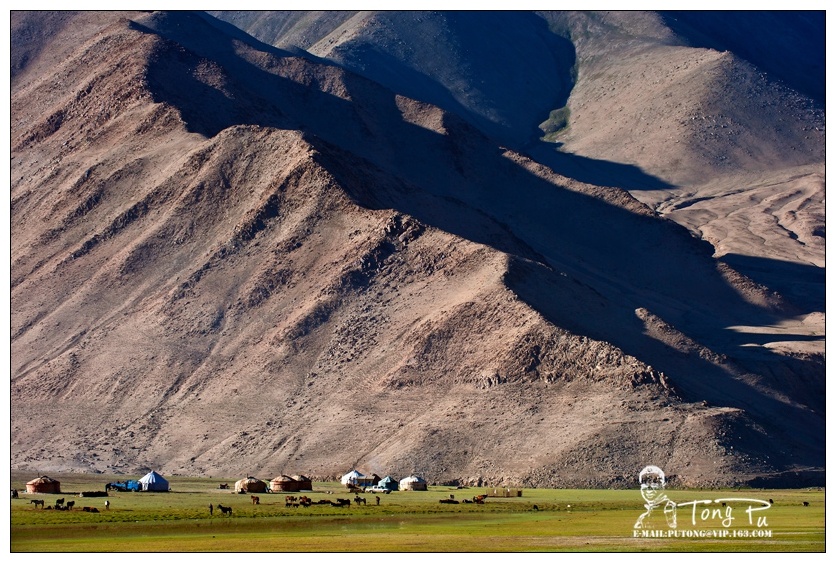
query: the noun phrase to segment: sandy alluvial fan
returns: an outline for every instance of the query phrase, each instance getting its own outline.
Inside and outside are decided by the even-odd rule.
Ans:
[[[16,469],[210,475],[299,473],[326,479],[354,467],[381,474],[421,474],[431,482],[553,486],[631,486],[643,465],[658,464],[681,485],[822,482],[824,465],[823,238],[823,109],[814,87],[735,51],[717,25],[668,14],[519,13],[501,25],[498,14],[370,13],[217,14],[257,37],[203,13],[12,13],[11,182],[11,466]]]

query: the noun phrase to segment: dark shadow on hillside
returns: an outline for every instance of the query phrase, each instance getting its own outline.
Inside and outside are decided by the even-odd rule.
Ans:
[[[559,151],[554,144],[543,141],[537,144],[527,147],[526,151],[539,162],[551,168],[558,173],[567,177],[590,184],[608,187],[617,187],[628,190],[660,190],[671,189],[675,186],[645,172],[636,166],[609,161],[596,159]]]
[[[735,254],[726,254],[719,259],[756,282],[777,291],[800,309],[798,313],[807,314],[813,312],[825,312],[825,268],[817,266]]]
[[[457,115],[444,116],[444,135],[405,121],[393,93],[355,74],[339,75],[351,101],[266,71],[241,58],[234,48],[213,32],[210,42],[201,42],[193,14],[170,15],[183,20],[179,26],[162,27],[175,30],[188,26],[192,36],[180,38],[174,30],[168,37],[191,50],[172,62],[159,61],[155,93],[195,121],[188,126],[205,134],[243,123],[302,130],[318,152],[316,158],[358,204],[372,209],[393,208],[436,228],[515,256],[505,283],[553,324],[584,336],[611,343],[629,354],[666,372],[685,399],[742,408],[775,436],[775,443],[803,443],[803,463],[823,463],[822,414],[775,398],[768,387],[802,402],[805,397],[790,381],[770,380],[757,387],[745,382],[745,371],[733,365],[737,355],[750,364],[780,361],[768,348],[746,349],[726,334],[728,325],[766,326],[774,323],[777,314],[744,301],[716,270],[712,247],[672,222],[637,213],[544,180],[518,165],[490,140]],[[712,363],[696,353],[683,353],[649,336],[635,310],[644,308],[696,341],[731,359],[725,364]],[[227,80],[224,91],[197,90],[197,95],[183,95],[174,84],[198,87],[190,77],[195,63],[205,56],[217,62]],[[301,68],[305,79],[315,80],[316,68]],[[613,166],[604,173],[613,182],[620,168]],[[570,158],[552,167],[560,173]],[[266,51],[278,57],[284,54],[274,49]],[[590,171],[594,161],[582,162]],[[767,270],[768,259],[757,265]]]
[[[825,11],[717,11],[660,11],[666,25],[683,38],[692,46],[732,52],[785,83],[792,88],[810,97],[822,106],[825,106],[826,20]]]

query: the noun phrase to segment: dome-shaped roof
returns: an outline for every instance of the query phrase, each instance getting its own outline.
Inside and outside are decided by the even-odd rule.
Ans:
[[[286,475],[280,475],[272,480],[272,482],[288,482],[297,481],[297,479]]]
[[[48,484],[52,484],[59,483],[58,481],[45,475],[44,475],[30,481],[26,483],[30,485]]]
[[[425,480],[419,476],[413,475],[410,476],[405,478],[400,481],[400,482],[404,483],[421,482],[425,482]]]

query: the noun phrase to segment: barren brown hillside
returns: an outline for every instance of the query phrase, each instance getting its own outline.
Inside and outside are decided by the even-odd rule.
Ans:
[[[567,165],[500,144],[461,115],[384,87],[337,65],[262,44],[203,13],[36,13],[14,12],[12,16],[11,360],[12,468],[137,473],[150,467],[170,474],[222,475],[304,473],[320,479],[356,469],[398,475],[417,472],[433,482],[580,486],[629,485],[645,464],[660,464],[680,483],[698,485],[756,482],[802,472],[801,482],[820,481],[824,462],[824,363],[814,275],[803,300],[739,272],[759,264],[718,261],[715,247],[619,188],[575,172],[600,155],[579,156]],[[803,214],[764,196],[763,206],[805,225]],[[785,182],[806,181],[813,199],[817,185],[782,171]],[[680,221],[694,220],[683,205]]]

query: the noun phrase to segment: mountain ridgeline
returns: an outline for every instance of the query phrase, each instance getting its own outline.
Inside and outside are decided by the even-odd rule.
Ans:
[[[12,22],[11,173],[11,460],[13,469],[229,476],[299,474],[328,479],[352,469],[398,476],[420,474],[432,483],[543,486],[633,486],[641,467],[656,463],[679,485],[818,484],[824,479],[824,114],[816,83],[803,73],[759,65],[756,47],[727,41],[727,29],[704,17],[652,13],[334,12],[13,12]],[[816,19],[807,16],[805,40],[814,51]]]

